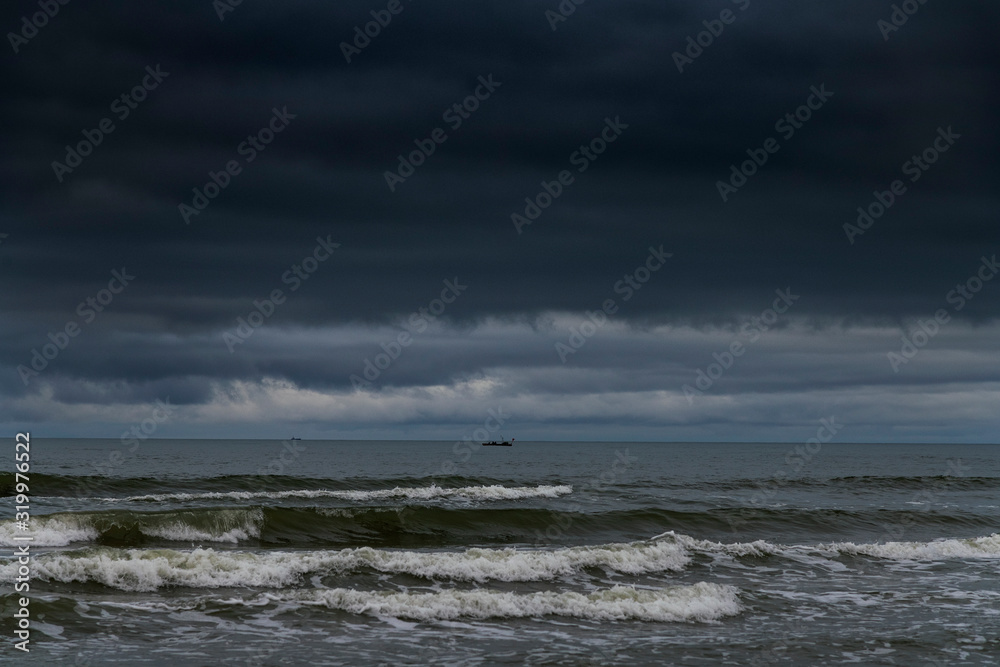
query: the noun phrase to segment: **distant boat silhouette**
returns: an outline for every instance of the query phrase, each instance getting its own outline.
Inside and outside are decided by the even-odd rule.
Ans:
[[[493,441],[483,442],[481,446],[512,446],[513,442],[516,438],[513,438],[509,441],[504,441],[501,435],[501,441]]]
[[[297,437],[291,437],[290,440],[293,441],[297,441],[302,439],[298,437]]]

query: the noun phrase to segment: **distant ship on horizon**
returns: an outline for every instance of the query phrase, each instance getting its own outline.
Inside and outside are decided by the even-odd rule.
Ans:
[[[501,434],[501,439],[498,441],[491,441],[483,442],[481,446],[512,446],[515,439],[514,437],[509,441],[504,440]]]

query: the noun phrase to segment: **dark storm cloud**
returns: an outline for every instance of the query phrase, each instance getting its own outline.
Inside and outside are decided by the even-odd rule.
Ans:
[[[77,305],[106,286],[111,270],[126,268],[138,277],[45,371],[52,400],[64,403],[138,403],[169,394],[179,403],[208,403],[217,384],[271,376],[322,391],[342,391],[386,329],[434,299],[444,279],[459,278],[470,290],[443,314],[456,333],[416,345],[383,378],[391,388],[446,384],[485,373],[507,374],[523,390],[570,394],[583,389],[566,369],[549,374],[557,333],[537,324],[548,313],[593,310],[660,244],[674,257],[615,317],[638,328],[669,324],[711,334],[762,310],[774,289],[789,287],[802,296],[794,315],[827,332],[873,325],[903,326],[948,305],[946,295],[1000,249],[996,232],[998,8],[928,2],[886,41],[876,23],[892,14],[891,3],[591,2],[552,29],[545,14],[559,3],[409,3],[348,65],[340,48],[383,2],[240,4],[220,21],[210,1],[180,2],[161,8],[118,3],[85,9],[70,2],[33,38],[2,58],[4,140],[0,157],[2,306],[5,315],[0,392],[11,397],[26,390],[14,369],[76,315]],[[701,363],[685,342],[614,336],[591,343],[592,375],[616,390],[672,390]],[[810,360],[805,352],[786,365],[775,357],[725,379],[733,392],[781,390],[899,382],[836,369],[825,352]],[[220,336],[275,288],[289,289],[282,276],[312,252],[318,237],[342,244],[237,354],[229,354]],[[565,168],[575,150],[599,135],[608,117],[628,126],[534,223],[517,233],[510,218]],[[177,209],[231,159],[244,169],[188,226]],[[781,149],[724,204],[715,185],[772,136]],[[383,175],[438,126],[449,138],[392,193]],[[106,116],[116,129],[59,183],[51,165]],[[908,189],[852,246],[843,228],[898,178]],[[680,73],[672,56],[727,8],[736,19]],[[961,137],[913,184],[900,169],[949,126]],[[250,164],[236,147],[268,123],[276,107],[295,117]],[[441,115],[490,75],[501,85],[455,130]],[[834,94],[788,139],[774,125],[821,86]],[[122,120],[108,106],[156,67],[169,74]],[[1000,287],[991,284],[952,316],[979,325],[997,316]],[[983,381],[976,371],[926,365],[927,382]],[[4,11],[0,25],[13,32],[38,5],[22,1]],[[886,352],[855,341],[851,359]],[[961,344],[988,354],[974,332]],[[514,331],[502,322],[528,322],[537,328]]]

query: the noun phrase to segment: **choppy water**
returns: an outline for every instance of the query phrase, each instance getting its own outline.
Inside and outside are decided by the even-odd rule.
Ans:
[[[346,665],[377,664],[682,665],[980,665],[1000,662],[1000,445],[813,445],[808,449],[785,444],[518,443],[513,448],[469,448],[448,442],[145,441],[133,450],[114,440],[32,440],[32,652],[26,657],[5,644],[0,661],[49,665]],[[3,621],[9,637],[16,566],[9,555],[20,531],[8,520],[0,522]],[[0,488],[13,513],[13,474],[2,473]]]

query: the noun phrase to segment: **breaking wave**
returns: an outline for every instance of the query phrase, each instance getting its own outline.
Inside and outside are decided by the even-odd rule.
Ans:
[[[988,517],[964,518],[945,511],[906,512],[902,511],[788,510],[761,508],[684,511],[652,509],[588,512],[570,503],[563,509],[540,507],[443,506],[416,504],[391,504],[382,506],[309,507],[243,505],[150,511],[137,511],[123,508],[86,512],[58,512],[32,518],[31,529],[35,546],[56,547],[87,543],[119,547],[146,547],[173,542],[265,545],[283,547],[336,548],[367,546],[385,548],[441,547],[496,544],[540,546],[630,541],[667,530],[682,535],[733,535],[734,527],[744,526],[754,531],[775,534],[792,531],[800,535],[815,535],[815,544],[829,538],[831,533],[883,535],[892,526],[918,527],[925,533],[961,530],[967,534],[991,534],[997,523]],[[25,535],[12,520],[0,521],[0,546],[17,546],[14,536]],[[730,549],[767,549],[766,543],[758,541]]]
[[[356,614],[403,618],[422,621],[557,616],[599,621],[637,620],[655,622],[710,622],[740,613],[742,607],[735,587],[704,582],[692,585],[652,589],[641,589],[619,586],[588,593],[543,591],[525,594],[490,590],[447,590],[429,593],[389,592],[375,592],[341,588],[298,591],[263,595],[264,600],[296,605],[320,606]],[[241,600],[231,603],[244,604]]]
[[[24,543],[14,540],[16,536],[33,535],[32,545],[40,547],[61,547],[80,542],[93,542],[116,545],[143,544],[154,538],[169,541],[235,543],[259,537],[265,511],[260,508],[245,509],[222,509],[144,513],[136,512],[108,512],[58,513],[32,518],[29,533],[19,531],[13,521],[0,522],[0,546],[16,546]]]
[[[946,539],[929,542],[890,542],[882,544],[835,543],[811,545],[782,545],[761,541],[746,543],[719,543],[670,532],[645,541],[594,546],[545,549],[503,549],[471,548],[460,551],[389,550],[366,547],[337,550],[248,552],[198,548],[193,550],[92,548],[35,556],[34,578],[57,583],[96,583],[126,591],[151,591],[168,587],[216,588],[239,587],[283,588],[302,584],[307,577],[322,576],[340,577],[355,573],[402,574],[434,580],[449,580],[481,583],[489,581],[517,582],[548,581],[594,569],[610,574],[641,575],[684,571],[699,554],[721,554],[735,558],[785,558],[795,560],[807,555],[830,559],[846,556],[861,556],[899,561],[938,561],[1000,558],[1000,534],[966,539]],[[0,579],[13,582],[17,565],[13,561],[0,567]]]
[[[1000,534],[964,539],[943,539],[924,542],[893,542],[858,544],[847,542],[840,542],[812,545],[780,545],[761,540],[747,543],[722,543],[702,540],[669,532],[651,539],[668,539],[689,550],[711,553],[721,553],[735,557],[791,556],[806,553],[833,557],[841,555],[864,556],[889,560],[942,561],[961,559],[987,559],[1000,558]]]
[[[192,551],[98,548],[36,557],[34,578],[62,583],[95,582],[114,588],[132,591],[149,591],[172,586],[203,588],[243,587],[284,587],[299,583],[308,575],[342,575],[353,572],[368,571],[482,583],[491,580],[512,582],[550,580],[591,568],[626,574],[637,574],[682,570],[689,560],[685,548],[669,541],[660,541],[547,550],[488,549],[474,548],[459,552],[390,551],[367,547],[334,551],[248,553],[198,548]],[[12,580],[17,567],[13,564],[0,567],[0,578]]]
[[[38,497],[88,498],[109,498],[121,500],[130,497],[135,497],[190,493],[197,494],[213,492],[224,493],[233,491],[257,493],[310,490],[383,491],[396,488],[421,487],[457,488],[482,486],[487,487],[496,486],[521,487],[518,482],[505,479],[452,475],[382,478],[358,477],[335,479],[272,475],[229,475],[195,478],[131,477],[106,474],[83,475],[66,475],[35,473],[31,475],[33,496]],[[16,480],[13,472],[0,471],[0,496],[11,496],[15,494]],[[557,479],[540,480],[552,486],[563,486]]]
[[[542,485],[531,487],[509,487],[498,485],[450,488],[433,485],[426,487],[396,487],[391,489],[361,490],[300,489],[281,491],[235,491],[153,494],[103,499],[109,501],[171,501],[232,499],[239,500],[301,498],[309,499],[320,498],[333,498],[357,501],[388,499],[428,500],[453,497],[484,501],[516,500],[530,498],[553,498],[572,493],[572,485]]]

